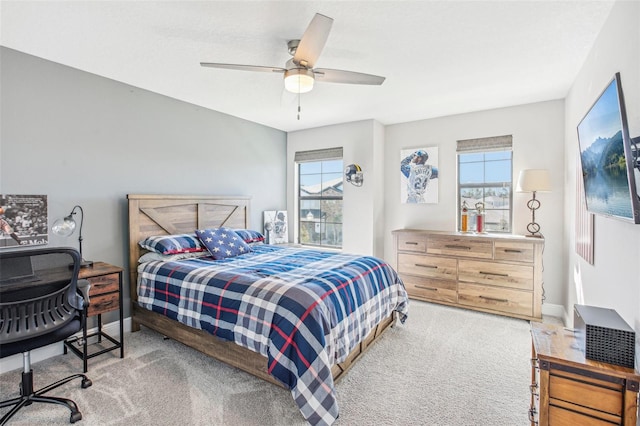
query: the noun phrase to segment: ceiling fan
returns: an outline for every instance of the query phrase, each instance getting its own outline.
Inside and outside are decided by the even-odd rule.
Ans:
[[[206,67],[248,71],[268,72],[284,74],[285,90],[295,93],[305,93],[312,90],[315,80],[332,83],[360,84],[369,85],[380,85],[384,82],[385,77],[350,71],[314,67],[326,43],[333,22],[332,18],[316,13],[304,33],[301,39],[287,41],[288,51],[293,57],[287,61],[284,68],[278,67],[200,62],[201,66]]]

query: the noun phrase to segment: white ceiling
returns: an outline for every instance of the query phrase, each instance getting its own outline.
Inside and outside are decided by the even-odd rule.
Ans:
[[[0,6],[0,44],[7,47],[188,102],[283,130],[290,131],[364,119],[376,119],[384,125],[565,97],[613,5],[613,0],[591,1],[518,0],[488,1],[145,1],[1,1]],[[220,62],[282,67],[289,58],[285,42],[300,37],[316,12],[335,18],[333,27],[316,67],[341,69],[386,76],[383,86],[365,86],[317,83],[313,91],[300,96],[301,118],[297,120],[297,96],[283,90],[282,75],[200,67],[199,62]]]

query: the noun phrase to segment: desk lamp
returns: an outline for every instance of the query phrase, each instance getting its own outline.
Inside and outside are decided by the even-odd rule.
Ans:
[[[76,227],[76,222],[73,217],[76,213],[76,208],[81,212],[80,220],[79,235],[78,239],[79,243],[79,249],[81,260],[80,268],[93,266],[93,261],[85,261],[82,255],[82,243],[83,239],[82,234],[82,230],[84,214],[81,206],[77,205],[73,207],[73,208],[70,214],[62,219],[56,220],[52,226],[52,230],[55,234],[66,237],[72,235]]]

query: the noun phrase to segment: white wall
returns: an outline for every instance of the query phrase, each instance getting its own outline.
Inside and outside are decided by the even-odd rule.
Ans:
[[[343,197],[343,252],[380,256],[383,254],[379,235],[380,223],[384,213],[380,185],[383,180],[382,158],[383,134],[381,125],[373,120],[361,121],[292,132],[287,135],[287,172],[290,177],[295,176],[295,152],[335,147],[343,147],[343,161],[345,166],[352,163],[359,164],[363,169],[364,183],[360,188],[345,182]],[[287,183],[287,209],[293,218],[296,212],[295,185],[294,179],[290,178]],[[292,240],[297,241],[297,228],[293,225],[290,230]]]
[[[564,102],[559,100],[392,125],[386,127],[385,148],[385,257],[390,259],[392,251],[392,229],[411,228],[454,231],[457,225],[457,175],[456,140],[506,135],[513,135],[513,175],[514,189],[520,169],[545,168],[550,170],[553,192],[536,194],[543,206],[536,212],[536,218],[546,239],[544,255],[544,285],[546,298],[543,312],[558,315],[559,306],[564,304],[563,276],[565,256],[562,239],[563,231],[564,161]],[[435,204],[400,204],[400,149],[438,146],[439,176],[438,180],[439,202]],[[513,200],[514,204],[513,233],[526,234],[526,225],[530,222],[531,214],[525,204],[531,197],[531,193],[514,193]]]
[[[620,72],[631,137],[640,137],[640,2],[618,1],[612,9],[611,13],[566,98],[565,153],[565,220],[567,224],[565,231],[566,251],[569,256],[563,279],[569,284],[565,289],[569,313],[568,323],[572,323],[572,306],[584,297],[584,304],[615,309],[635,330],[637,335],[636,354],[640,354],[640,248],[640,226],[610,218],[595,216],[594,255],[594,265],[590,265],[575,253],[575,234],[573,226],[575,211],[575,188],[578,147],[576,128],[579,122],[616,72]],[[581,280],[574,280],[574,275],[579,275]]]

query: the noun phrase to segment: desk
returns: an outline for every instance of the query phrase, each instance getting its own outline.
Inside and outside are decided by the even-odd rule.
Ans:
[[[120,348],[120,358],[124,358],[123,323],[122,276],[123,272],[122,268],[102,262],[95,262],[93,267],[81,268],[79,274],[79,279],[87,279],[91,285],[89,292],[90,304],[87,313],[87,318],[97,316],[97,331],[88,335],[86,320],[83,329],[82,337],[73,337],[65,341],[63,353],[67,354],[67,348],[83,360],[83,371],[87,373],[87,360],[94,357]],[[120,340],[117,340],[102,330],[102,314],[119,309],[119,318]],[[97,338],[95,342],[89,343],[88,339]],[[104,345],[103,338],[110,342]]]

